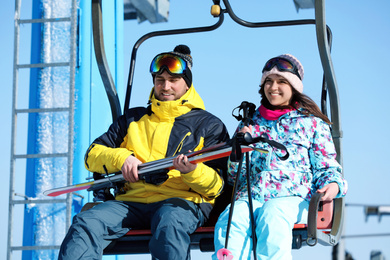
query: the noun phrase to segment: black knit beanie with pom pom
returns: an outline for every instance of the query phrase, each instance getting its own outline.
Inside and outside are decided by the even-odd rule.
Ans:
[[[177,56],[181,58],[186,62],[188,70],[187,68],[181,75],[185,81],[188,87],[191,87],[192,83],[192,74],[191,70],[193,65],[193,60],[191,55],[191,51],[189,47],[186,45],[177,45],[172,52],[167,52],[169,53]],[[153,75],[153,79],[154,81],[154,77]]]

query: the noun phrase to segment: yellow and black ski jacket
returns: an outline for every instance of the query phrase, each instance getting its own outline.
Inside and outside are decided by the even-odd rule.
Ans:
[[[173,156],[190,151],[196,151],[228,140],[229,136],[225,126],[217,117],[206,111],[202,100],[192,85],[180,99],[173,101],[160,101],[155,98],[152,90],[150,98],[150,104],[147,108],[139,107],[130,109],[110,126],[109,130],[94,141],[89,148],[85,157],[85,166],[90,172],[105,173],[104,166],[109,173],[120,171],[127,157],[131,155],[143,162],[147,162]],[[223,187],[222,171],[226,171],[227,160],[216,160],[198,164],[195,170],[186,174],[182,174],[176,170],[170,170],[166,181],[160,185],[149,184],[144,181],[139,181],[135,183],[126,183],[124,188],[126,192],[116,196],[116,200],[146,203],[152,203],[175,197],[182,198],[199,204],[207,219],[215,199],[220,193]]]

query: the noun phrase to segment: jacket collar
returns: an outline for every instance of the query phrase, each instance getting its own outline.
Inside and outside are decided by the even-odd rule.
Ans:
[[[151,108],[152,112],[162,121],[174,121],[176,117],[180,116],[187,113],[193,109],[200,109],[205,110],[203,101],[199,95],[196,91],[193,84],[184,95],[180,99],[172,101],[161,101],[156,99],[154,95],[154,87],[151,91],[150,97]]]

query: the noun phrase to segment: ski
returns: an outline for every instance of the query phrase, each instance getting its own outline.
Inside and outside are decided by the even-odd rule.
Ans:
[[[65,194],[82,190],[93,190],[97,189],[96,187],[102,188],[107,187],[117,182],[121,182],[125,181],[121,173],[115,173],[114,174],[110,174],[106,177],[102,179],[56,188],[44,191],[43,193],[44,195],[54,197]],[[185,155],[188,157],[189,162],[194,164],[213,160],[229,156],[232,150],[232,146],[226,143],[222,143],[197,151],[191,152]],[[158,160],[144,163],[139,165],[139,169],[138,174],[140,178],[145,174],[160,170],[166,169],[169,170],[174,169],[173,164],[173,159],[176,157],[169,157],[162,159]],[[241,145],[242,153],[248,152],[253,150],[254,148],[250,146],[246,145]],[[266,150],[256,148],[256,150],[265,153],[269,152]]]

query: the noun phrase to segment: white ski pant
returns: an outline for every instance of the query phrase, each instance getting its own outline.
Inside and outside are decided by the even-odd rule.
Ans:
[[[292,259],[291,251],[292,243],[292,230],[295,223],[307,223],[307,218],[309,202],[299,197],[284,197],[267,200],[264,204],[253,199],[254,217],[256,224],[257,247],[256,248],[258,260],[270,259],[275,260],[287,260]],[[249,211],[249,204],[246,198],[235,201],[227,248],[233,255],[233,260],[244,259],[251,259],[252,251],[252,242],[251,238],[252,232]],[[230,204],[221,214],[215,226],[214,240],[215,248],[215,252],[212,256],[213,260],[217,260],[217,253],[219,249],[225,248],[225,242],[230,206]]]

